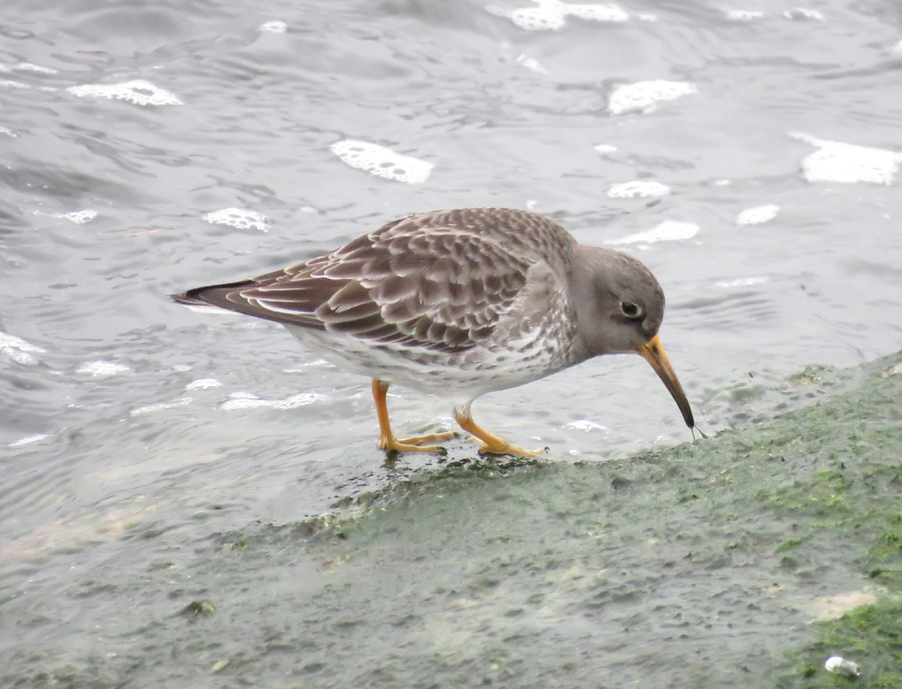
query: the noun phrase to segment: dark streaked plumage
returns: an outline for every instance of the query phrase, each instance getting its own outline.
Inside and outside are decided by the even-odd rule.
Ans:
[[[652,274],[637,259],[613,250],[582,245],[551,219],[520,210],[485,208],[420,213],[388,224],[324,256],[249,280],[192,289],[172,297],[183,305],[220,307],[281,323],[318,354],[341,367],[372,377],[381,429],[380,447],[397,450],[437,450],[424,444],[449,434],[397,441],[391,433],[384,397],[389,383],[396,382],[450,398],[455,404],[455,417],[464,428],[483,440],[485,451],[513,454],[533,454],[487,433],[473,423],[469,411],[471,401],[485,392],[516,386],[548,375],[597,355],[633,351],[646,357],[670,390],[690,427],[694,424],[689,406],[657,337],[664,310],[664,294]]]

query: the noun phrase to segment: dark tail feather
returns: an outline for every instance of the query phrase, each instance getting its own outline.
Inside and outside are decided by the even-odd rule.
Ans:
[[[206,286],[190,289],[182,293],[173,294],[169,296],[177,303],[189,306],[215,306],[235,311],[235,304],[227,300],[227,295],[233,291],[254,286],[254,282],[250,280],[245,280],[237,282]]]
[[[253,300],[249,300],[241,294],[243,290],[252,289],[259,286],[258,280],[245,280],[236,282],[194,288],[185,292],[169,295],[177,303],[201,311],[210,311],[225,310],[244,314],[286,325],[296,325],[322,330],[326,327],[312,313],[300,312],[296,314],[286,314],[262,307]]]

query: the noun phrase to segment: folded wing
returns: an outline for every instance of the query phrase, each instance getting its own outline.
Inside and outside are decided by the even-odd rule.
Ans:
[[[391,223],[340,248],[329,255],[246,281],[197,288],[172,297],[178,302],[193,305],[206,304],[286,324],[348,334],[361,340],[450,352],[466,351],[489,337],[526,282],[526,270],[539,259],[507,246],[503,237],[445,222],[440,214],[419,215]]]

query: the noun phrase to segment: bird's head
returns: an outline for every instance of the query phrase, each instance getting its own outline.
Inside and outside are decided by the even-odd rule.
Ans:
[[[619,353],[638,353],[646,359],[664,383],[676,402],[688,427],[695,427],[691,408],[657,334],[663,319],[665,300],[664,293],[654,275],[638,260],[624,253],[605,248],[577,245],[574,255],[572,285],[581,349],[587,357]]]

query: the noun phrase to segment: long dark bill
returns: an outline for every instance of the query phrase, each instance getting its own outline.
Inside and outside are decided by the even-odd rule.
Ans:
[[[692,411],[686,396],[663,348],[658,335],[657,335],[636,351],[646,359],[663,382],[672,396],[681,412],[686,425],[690,428],[694,428],[694,420]]]

